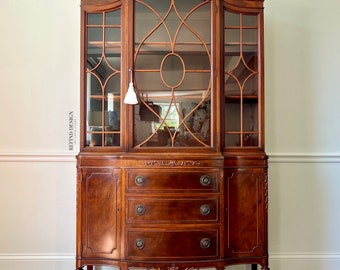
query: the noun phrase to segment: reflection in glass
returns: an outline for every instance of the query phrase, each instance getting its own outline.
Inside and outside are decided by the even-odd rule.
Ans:
[[[134,147],[156,147],[160,146],[177,147],[211,147],[210,125],[211,73],[211,52],[210,1],[193,0],[179,1],[169,1],[142,0],[135,2],[135,52],[134,57],[135,87],[141,103],[135,107],[134,120]]]
[[[92,13],[87,16],[87,25],[102,25],[103,21],[103,13]]]
[[[259,145],[259,126],[258,119],[259,115],[258,108],[259,104],[258,88],[259,90],[258,61],[258,23],[256,15],[240,14],[230,12],[225,10],[224,26],[225,58],[225,83],[224,87],[225,97],[225,147],[255,147]]]
[[[87,117],[86,138],[86,145],[91,147],[120,146],[120,90],[121,42],[120,9],[109,12],[95,13],[89,13],[87,16],[87,44],[86,51],[87,55],[86,62],[86,87],[87,91],[86,100]]]

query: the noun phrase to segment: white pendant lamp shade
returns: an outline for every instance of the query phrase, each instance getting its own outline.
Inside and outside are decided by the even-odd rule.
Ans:
[[[125,104],[129,104],[133,105],[138,104],[138,101],[137,96],[135,92],[132,77],[132,71],[133,70],[129,69],[130,75],[131,77],[129,85],[128,90],[125,96],[124,101]]]

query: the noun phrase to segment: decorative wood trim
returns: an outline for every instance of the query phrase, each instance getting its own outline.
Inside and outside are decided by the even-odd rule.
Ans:
[[[197,161],[183,160],[165,160],[167,161],[161,160],[154,160],[150,161],[146,161],[145,164],[146,166],[165,167],[179,167],[196,166],[201,166],[201,162]]]
[[[268,188],[268,169],[265,169],[264,176],[264,201],[266,214],[268,215],[268,211],[269,207],[268,208],[269,202],[268,193],[269,195]]]

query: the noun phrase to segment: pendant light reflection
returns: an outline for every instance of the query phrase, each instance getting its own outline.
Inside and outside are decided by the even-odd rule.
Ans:
[[[128,90],[125,96],[124,101],[125,104],[129,104],[133,105],[138,104],[138,100],[135,92],[133,82],[132,69],[129,69],[130,75],[130,81],[129,85]]]

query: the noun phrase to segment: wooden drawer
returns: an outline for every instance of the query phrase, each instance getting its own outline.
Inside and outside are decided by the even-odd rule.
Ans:
[[[195,223],[200,222],[209,223],[216,223],[219,219],[218,211],[219,207],[219,201],[217,197],[184,197],[178,198],[178,196],[174,197],[154,197],[150,198],[144,197],[127,197],[127,223],[149,222],[156,223]]]
[[[218,242],[219,236],[218,229],[210,229],[206,230],[169,230],[165,231],[157,230],[127,230],[127,259],[146,260],[187,260],[194,259],[196,260],[217,259],[219,254],[218,247]]]
[[[153,171],[142,169],[127,170],[127,184],[126,186],[127,192],[165,192],[163,193],[172,192],[192,192],[196,191],[205,192],[219,192],[219,169],[201,169],[201,168],[195,171],[191,170],[180,171],[173,169],[160,169],[157,171]]]

